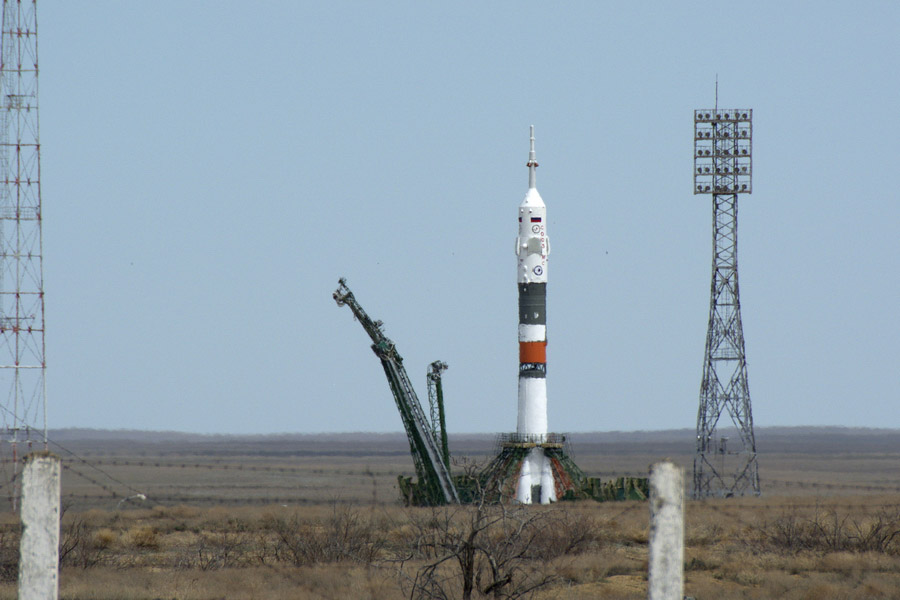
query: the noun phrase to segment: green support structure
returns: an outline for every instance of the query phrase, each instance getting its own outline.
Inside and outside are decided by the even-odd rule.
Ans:
[[[646,500],[649,495],[649,478],[633,477],[624,477],[604,482],[597,478],[588,477],[575,463],[566,449],[566,436],[559,434],[550,434],[556,437],[546,443],[524,442],[516,441],[514,435],[501,436],[499,443],[500,449],[496,456],[480,473],[478,483],[490,501],[501,502],[510,502],[515,498],[518,474],[522,462],[533,447],[538,446],[542,447],[552,466],[557,487],[556,496],[558,500],[563,501],[592,499],[600,502],[611,501]],[[460,496],[465,497],[468,493],[458,484]]]
[[[400,482],[401,492],[408,501],[416,504],[435,505],[459,503],[459,497],[449,469],[448,453],[440,448],[434,435],[433,426],[429,425],[404,367],[403,360],[392,341],[383,334],[381,321],[373,321],[361,307],[347,286],[342,277],[333,297],[339,306],[348,306],[373,342],[372,349],[381,362],[407,434],[418,481],[416,485],[409,480],[404,484],[402,476]]]
[[[432,428],[435,437],[440,437],[443,460],[449,470],[450,467],[450,456],[443,398],[442,381],[442,372],[448,368],[447,364],[441,361],[434,361],[429,366],[427,377],[428,398],[431,411],[431,418]]]

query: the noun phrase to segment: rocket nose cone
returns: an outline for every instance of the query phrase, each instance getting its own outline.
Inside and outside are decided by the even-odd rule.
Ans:
[[[540,194],[536,188],[529,188],[520,206],[525,207],[541,207],[545,206]]]

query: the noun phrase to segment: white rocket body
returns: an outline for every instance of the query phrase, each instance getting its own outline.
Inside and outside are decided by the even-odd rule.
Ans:
[[[548,258],[550,247],[546,229],[546,207],[536,188],[536,166],[532,125],[529,158],[529,187],[518,211],[519,224],[516,251],[518,261],[517,282],[519,293],[519,319],[518,334],[520,351],[517,434],[524,441],[539,443],[545,442],[548,431],[546,373],[546,293]],[[557,500],[551,464],[542,447],[534,447],[523,461],[517,487],[517,501],[524,503],[540,502],[547,503]],[[534,486],[540,486],[540,498],[532,498]]]

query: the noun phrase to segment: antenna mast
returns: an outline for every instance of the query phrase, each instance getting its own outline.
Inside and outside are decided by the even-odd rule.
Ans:
[[[752,109],[719,109],[716,96],[716,109],[694,111],[694,194],[712,194],[713,204],[713,251],[710,311],[697,423],[697,443],[693,474],[693,498],[760,495],[757,457],[740,310],[737,262],[737,223],[738,195],[752,192]],[[724,412],[728,414],[737,433],[737,439],[728,444],[729,439],[718,435],[718,423]]]
[[[0,183],[0,396],[2,403],[4,464],[7,445],[11,455],[11,476],[7,467],[7,480],[16,482],[7,488],[13,508],[17,505],[20,444],[25,442],[26,450],[37,440],[45,450],[47,445],[47,429],[45,380],[44,297],[42,267],[42,215],[40,185],[40,153],[38,107],[38,70],[36,0],[3,0],[2,37],[0,44]]]

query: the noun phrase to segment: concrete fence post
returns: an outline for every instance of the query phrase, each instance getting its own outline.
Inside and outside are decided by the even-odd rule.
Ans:
[[[58,596],[58,570],[60,518],[60,460],[49,453],[31,453],[26,457],[22,478],[22,499],[20,511],[22,527],[19,568],[19,600],[56,600]]]
[[[650,500],[649,573],[649,600],[683,600],[684,523],[683,514],[684,495],[683,469],[668,461],[654,464],[651,468],[650,483]]]

